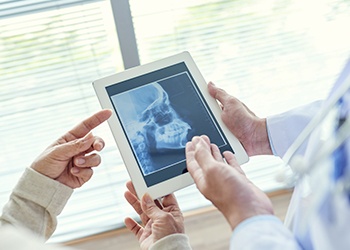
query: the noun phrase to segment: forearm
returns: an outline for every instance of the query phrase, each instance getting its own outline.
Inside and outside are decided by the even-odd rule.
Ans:
[[[26,228],[41,237],[48,239],[52,234],[56,228],[57,222],[56,218],[61,212],[73,191],[72,189],[60,183],[38,173],[33,170],[28,168],[25,171],[12,193],[8,203],[4,206],[0,221],[1,225],[11,224],[12,225]]]
[[[270,249],[298,250],[302,249],[292,234],[282,223],[277,217],[270,215],[263,215],[261,216],[256,216],[246,220],[239,224],[233,232],[231,239],[230,249],[261,250]]]

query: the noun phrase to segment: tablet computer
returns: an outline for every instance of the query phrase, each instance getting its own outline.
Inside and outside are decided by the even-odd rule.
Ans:
[[[217,144],[221,152],[228,150],[234,152],[239,163],[245,163],[249,158],[240,143],[225,126],[220,118],[221,110],[215,99],[210,96],[207,90],[207,84],[189,53],[184,52],[154,62],[132,68],[116,74],[94,81],[93,86],[102,108],[108,108],[113,110],[113,114],[108,121],[109,125],[138,196],[140,199],[146,191],[155,199],[161,197],[192,184],[193,180],[186,168],[185,145],[196,135],[207,135],[213,143]]]

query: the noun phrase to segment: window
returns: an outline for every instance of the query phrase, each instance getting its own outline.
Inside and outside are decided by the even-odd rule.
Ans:
[[[349,54],[350,37],[344,35],[350,20],[349,14],[350,2],[343,0],[265,0],[180,0],[176,1],[160,0],[81,1],[77,0],[39,1],[1,1],[0,24],[2,28],[0,39],[0,139],[3,146],[0,161],[0,206],[5,204],[12,189],[22,172],[46,146],[77,123],[100,108],[91,85],[92,80],[123,70],[123,66],[128,67],[151,61],[186,50],[190,51],[207,81],[211,80],[246,103],[259,116],[264,117],[317,99],[324,98]],[[93,178],[83,187],[75,191],[59,219],[58,228],[50,242],[62,242],[124,226],[123,217],[133,215],[130,206],[124,201],[123,194],[128,176],[108,127],[106,123],[94,133],[104,137],[107,146],[102,153],[103,164],[96,169]],[[276,157],[254,157],[244,167],[249,177],[266,192],[283,187],[273,179],[274,173],[281,163]],[[211,204],[192,186],[175,193],[183,210],[188,210]]]
[[[0,159],[1,206],[7,201],[10,192],[20,176],[24,168],[28,166],[40,152],[74,125],[100,108],[91,83],[95,79],[123,70],[123,65],[117,40],[109,1],[87,1],[83,4],[78,1],[69,1],[41,1],[12,1],[1,7],[4,18],[0,18],[1,31],[0,48],[0,103],[0,136],[3,147]],[[121,225],[122,221],[116,215],[119,198],[115,199],[119,177],[121,183],[128,177],[123,171],[121,160],[117,152],[106,124],[95,134],[102,134],[109,146],[104,153],[106,158],[104,167],[96,171],[95,178],[83,188],[75,192],[66,209],[59,218],[59,226],[52,241],[60,241],[79,237],[96,232],[102,227]],[[116,175],[115,181],[109,178]],[[104,224],[109,221],[111,216],[111,223]],[[103,211],[98,209],[103,207]],[[98,220],[103,217],[103,221]]]
[[[349,2],[336,0],[316,0],[302,1],[272,0],[262,1],[250,0],[246,1],[218,0],[187,0],[173,2],[169,1],[154,0],[145,2],[141,0],[130,0],[141,64],[184,50],[189,50],[200,68],[206,79],[213,81],[244,101],[261,116],[283,111],[293,106],[324,97],[328,92],[334,78],[349,54],[348,44],[349,39],[344,36],[348,19]],[[301,88],[307,95],[298,96],[298,100],[290,98],[300,92]],[[291,93],[286,98],[285,92]]]
[[[335,0],[292,0],[269,0],[265,1],[251,0],[246,1],[218,0],[194,0],[172,1],[152,0],[147,2],[140,0],[130,0],[138,51],[141,64],[185,50],[190,51],[205,78],[213,82],[238,98],[260,117],[271,115],[320,99],[325,98],[335,79],[349,55],[349,38],[344,36],[350,19],[347,14],[350,8],[349,1]],[[267,156],[251,157],[250,163],[245,164],[244,169],[257,185],[266,191],[280,188],[281,184],[275,181],[274,176],[281,162],[278,158]]]

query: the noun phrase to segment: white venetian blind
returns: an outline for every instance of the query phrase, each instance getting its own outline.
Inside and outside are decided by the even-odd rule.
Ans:
[[[206,80],[210,80],[244,102],[254,112],[261,117],[285,111],[291,108],[325,97],[350,53],[350,36],[346,36],[350,19],[350,2],[343,0],[233,0],[184,0],[174,1],[152,0],[148,1],[130,0],[132,14],[141,63],[150,61],[185,50],[190,51]],[[282,188],[281,184],[274,181],[275,173],[280,163],[280,158],[262,156],[253,158],[243,167],[248,175],[258,186],[267,191]]]
[[[221,0],[177,0],[130,0],[130,3],[141,64],[186,50],[190,51],[206,79],[211,80],[239,98],[260,116],[266,116],[325,96],[349,52],[350,37],[345,35],[349,21],[349,2],[340,0],[265,0]],[[0,206],[5,204],[12,189],[22,172],[46,146],[77,123],[100,108],[91,85],[92,80],[123,70],[123,65],[118,44],[109,1],[91,1],[67,0],[45,1],[24,0],[20,1],[0,1],[0,142],[2,146],[0,157]],[[123,197],[125,182],[129,179],[108,127],[105,123],[94,133],[106,139],[106,147],[101,155],[103,160],[101,166],[95,170],[92,180],[75,192],[58,220],[59,225],[51,241],[62,242],[121,227],[125,216],[135,216]],[[253,181],[266,192],[283,187],[274,181],[274,173],[281,162],[276,157],[253,157],[244,168]],[[175,193],[184,211],[211,204],[192,186]]]
[[[0,3],[0,111],[0,138],[2,146],[0,158],[0,200],[1,208],[7,200],[11,190],[25,168],[29,166],[37,155],[62,134],[86,117],[99,110],[100,106],[95,96],[91,82],[96,79],[114,73],[123,69],[109,2],[105,1],[9,1]],[[122,197],[119,186],[123,185],[127,177],[106,123],[95,132],[106,140],[107,146],[103,153],[104,164],[98,169],[90,182],[82,188],[76,191],[58,221],[58,228],[51,241],[63,241],[84,236],[119,226],[123,223],[118,210],[118,202]]]
[[[349,55],[350,48],[349,43],[350,37],[346,35],[350,18],[350,2],[345,0],[263,0],[184,0],[174,1],[152,0],[148,1],[136,0],[130,0],[141,64],[150,61],[185,50],[190,51],[206,79],[213,81],[244,101],[261,116],[283,111],[290,107],[324,97],[345,60]]]
[[[26,166],[27,168],[37,155],[62,134],[86,117],[99,110],[100,106],[94,93],[91,82],[96,79],[122,70],[122,64],[109,1],[99,1],[83,3],[71,1],[66,5],[59,1],[55,5],[49,2],[22,1],[2,3],[3,16],[0,17],[0,24],[2,28],[0,43],[0,103],[0,140],[3,147],[0,159],[0,181],[1,185],[0,196],[1,208],[7,201],[12,189]],[[122,227],[125,216],[136,216],[131,207],[124,199],[125,183],[129,178],[108,127],[106,123],[94,132],[105,139],[106,147],[101,154],[103,161],[100,167],[95,169],[93,178],[81,188],[76,190],[58,220],[58,228],[49,242],[62,242]],[[210,204],[192,187],[191,187],[179,192],[178,197],[184,211]]]

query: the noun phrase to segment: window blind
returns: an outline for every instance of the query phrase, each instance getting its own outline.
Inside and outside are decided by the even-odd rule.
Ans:
[[[130,0],[131,9],[141,64],[186,50],[190,51],[206,80],[213,82],[241,100],[260,117],[264,117],[285,111],[312,101],[325,98],[349,54],[350,50],[349,44],[350,38],[345,35],[350,18],[349,14],[350,2],[340,0],[269,0],[265,1],[253,0],[198,0],[168,1],[154,0],[150,1]],[[249,177],[263,190],[269,191],[281,188],[282,184],[275,181],[275,174],[281,166],[281,159],[270,156],[255,156],[243,168]]]
[[[94,93],[91,82],[96,79],[123,70],[120,52],[113,23],[109,1],[51,1],[12,1],[0,6],[3,11],[8,10],[0,20],[1,29],[0,50],[0,103],[0,139],[3,147],[0,159],[0,177],[1,189],[0,198],[1,208],[8,199],[10,193],[24,169],[50,144],[69,129],[86,117],[99,110],[100,106]],[[108,126],[105,124],[95,132],[105,139],[107,145],[103,153],[104,165],[96,170],[92,180],[80,189],[75,191],[71,199],[58,220],[58,228],[50,242],[64,241],[103,231],[121,225],[123,220],[118,210],[118,203],[122,196],[123,185],[127,177],[120,157],[110,134]]]
[[[140,60],[142,64],[185,50],[189,50],[206,79],[211,80],[246,103],[258,116],[266,116],[325,96],[348,54],[350,37],[343,36],[348,22],[349,3],[339,0],[310,0],[306,3],[302,1],[274,0],[261,1],[255,0],[220,1],[208,0],[150,1],[130,0],[130,4]],[[92,80],[123,70],[120,52],[126,48],[119,47],[109,1],[32,1],[1,1],[0,23],[2,30],[0,38],[0,139],[3,146],[0,158],[0,205],[5,204],[12,189],[22,172],[46,146],[77,123],[100,108],[91,85]],[[125,183],[129,178],[108,127],[105,123],[94,132],[105,139],[106,147],[102,153],[102,165],[95,169],[93,178],[81,188],[76,190],[58,220],[58,227],[50,242],[62,242],[121,227],[125,216],[136,216],[124,199]],[[278,190],[283,185],[274,181],[274,174],[280,165],[280,159],[267,156],[254,157],[243,166],[248,176],[261,188],[266,191]],[[210,205],[192,185],[175,193],[182,210],[186,211]]]
[[[99,0],[13,0],[9,1],[3,0],[0,3],[1,8],[0,11],[0,19],[7,18],[22,15],[31,14],[39,12],[48,11],[55,9],[62,8],[84,4],[91,2],[97,1]]]
[[[290,107],[302,104],[316,99],[325,97],[344,61],[349,55],[349,38],[344,36],[349,18],[349,2],[340,0],[310,0],[306,2],[301,0],[270,0],[264,1],[250,0],[246,1],[214,0],[168,1],[154,0],[145,2],[141,0],[130,0],[141,63],[151,61],[184,50],[190,51],[207,81],[211,80],[244,101],[261,116],[283,111]]]

